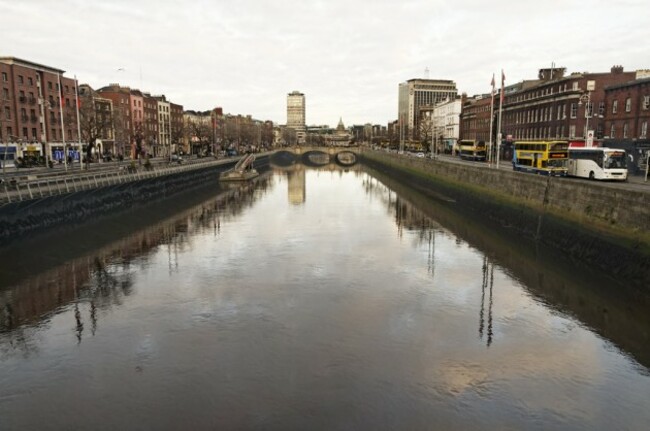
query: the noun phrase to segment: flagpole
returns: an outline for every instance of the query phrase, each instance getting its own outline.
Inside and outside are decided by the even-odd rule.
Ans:
[[[79,105],[78,82],[75,74],[75,81],[76,113],[77,118],[78,138],[79,151],[80,165],[80,170],[83,170],[83,154],[81,138],[80,117]]]
[[[496,161],[496,168],[499,169],[500,154],[501,138],[501,134],[502,112],[502,108],[504,97],[504,83],[505,77],[502,69],[501,89],[500,96],[500,101],[498,117],[497,139],[497,143],[496,150],[497,148]]]
[[[68,157],[66,149],[65,138],[64,122],[63,117],[63,90],[61,82],[61,78],[60,74],[57,74],[58,78],[59,91],[60,105],[60,116],[61,128],[63,148],[65,168],[67,172],[68,168],[68,163],[67,161]]]
[[[489,144],[488,162],[491,167],[493,156],[492,152],[493,148],[493,142],[492,137],[493,133],[494,101],[495,87],[494,72],[493,77],[491,82],[492,86],[491,93],[491,98],[490,121]]]

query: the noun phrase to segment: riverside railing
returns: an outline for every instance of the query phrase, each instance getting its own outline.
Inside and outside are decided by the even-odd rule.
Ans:
[[[181,164],[153,165],[148,170],[143,166],[126,165],[120,166],[111,171],[81,172],[59,176],[29,179],[15,179],[3,182],[1,187],[0,206],[15,202],[37,199],[51,196],[67,194],[76,192],[149,179],[223,164],[235,161],[226,159],[216,160],[200,160],[185,162]]]

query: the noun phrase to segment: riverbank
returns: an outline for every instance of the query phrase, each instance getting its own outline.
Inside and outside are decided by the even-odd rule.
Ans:
[[[489,223],[509,234],[518,236],[561,251],[570,258],[588,265],[593,265],[618,277],[622,277],[640,285],[650,285],[650,236],[648,232],[650,221],[649,193],[605,188],[596,183],[567,181],[561,178],[544,177],[471,165],[406,157],[374,151],[365,151],[362,156],[364,164],[392,176],[435,199],[441,199],[453,205],[456,211],[479,214]]]
[[[20,201],[15,201],[0,207],[0,246],[5,246],[33,234],[42,233],[60,227],[78,226],[88,221],[150,203],[156,200],[169,197],[211,184],[217,190],[219,172],[230,168],[237,160],[227,163],[220,163],[197,165],[192,169],[170,170],[167,174],[156,176],[144,176],[132,175],[130,180],[125,182],[116,181],[112,184],[95,186],[73,192]],[[266,156],[256,166],[262,169],[269,164]]]

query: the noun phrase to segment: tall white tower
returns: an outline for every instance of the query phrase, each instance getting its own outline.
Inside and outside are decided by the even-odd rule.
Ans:
[[[305,95],[297,91],[293,91],[287,95],[287,127],[298,129],[305,127]]]

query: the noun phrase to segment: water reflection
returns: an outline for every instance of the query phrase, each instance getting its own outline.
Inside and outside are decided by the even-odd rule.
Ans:
[[[395,194],[401,197],[387,199],[387,208],[394,212],[398,224],[403,218],[403,214],[415,211],[409,207],[417,207],[421,217],[432,217],[455,235],[457,243],[465,241],[484,253],[482,296],[486,292],[488,297],[481,300],[481,311],[488,302],[487,339],[488,346],[493,342],[492,323],[493,277],[495,264],[509,275],[520,281],[522,286],[543,304],[578,319],[599,334],[630,354],[646,368],[650,368],[650,312],[650,298],[647,292],[620,279],[614,279],[608,274],[582,267],[580,263],[567,261],[563,255],[522,240],[497,226],[491,226],[479,215],[472,217],[454,210],[454,202],[434,192],[427,196],[373,169],[365,168],[372,176],[373,187],[368,190],[376,194],[378,190],[389,198]],[[400,207],[396,202],[400,202],[406,209]]]
[[[453,211],[454,204],[440,195],[432,199],[370,170],[305,170],[297,166],[211,196],[150,227],[129,234],[38,275],[20,277],[0,294],[0,429],[39,429],[43,423],[59,429],[82,428],[122,429],[143,422],[153,429],[338,429],[419,429],[626,428],[634,428],[650,419],[644,406],[650,382],[643,365],[647,356],[647,303],[629,301],[624,290],[599,289],[598,276],[563,266],[552,257],[489,228],[480,220]],[[292,204],[291,174],[304,175],[298,186],[305,199],[298,205]],[[74,419],[59,413],[70,409],[67,393],[77,393]],[[607,307],[607,323],[597,320],[602,307]]]
[[[74,322],[74,334],[79,344],[89,326],[91,336],[95,335],[98,325],[98,311],[122,305],[125,298],[133,294],[133,278],[138,269],[147,265],[149,255],[163,247],[167,250],[169,274],[180,271],[177,254],[191,248],[195,233],[210,231],[216,237],[220,234],[222,220],[230,220],[237,217],[272,187],[273,178],[268,172],[252,182],[227,189],[215,198],[180,213],[171,218],[114,242],[95,251],[93,255],[77,258],[53,269],[37,275],[26,273],[12,273],[13,278],[20,280],[17,284],[3,288],[0,292],[0,334],[4,334],[0,339],[0,351],[19,350],[25,355],[36,350],[30,339],[34,329],[48,323],[55,315],[66,312],[72,306]],[[110,219],[93,226],[93,230],[103,231],[122,221],[122,216],[116,220]],[[56,253],[57,245],[47,241],[38,245],[44,253]],[[4,251],[3,259],[9,267],[13,266],[10,257],[12,253]]]

